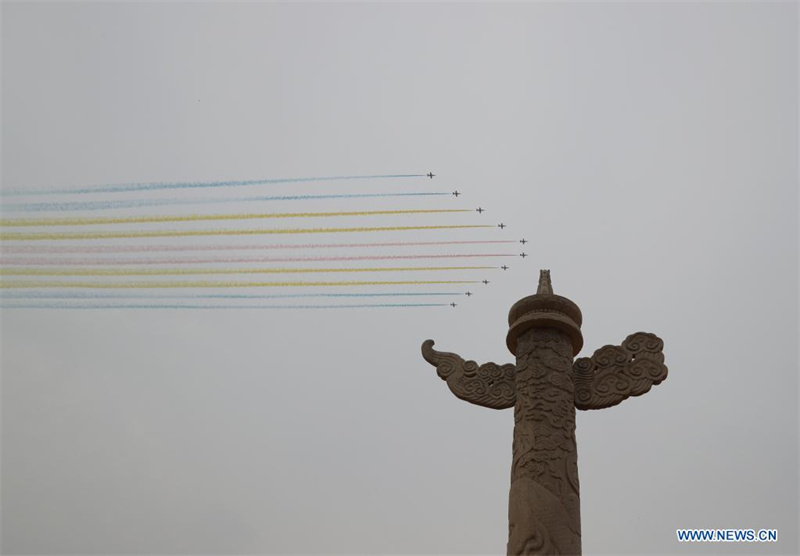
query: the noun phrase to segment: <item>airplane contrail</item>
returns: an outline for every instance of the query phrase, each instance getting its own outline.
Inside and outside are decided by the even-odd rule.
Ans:
[[[298,274],[323,273],[397,272],[430,271],[469,270],[486,270],[498,268],[490,266],[450,266],[446,267],[399,267],[313,268],[249,268],[239,269],[233,268],[199,269],[174,268],[168,269],[75,268],[71,269],[52,269],[26,268],[18,269],[0,268],[0,276],[45,276],[49,277],[62,276],[158,276],[191,275],[255,274]]]
[[[250,229],[206,230],[169,230],[147,231],[107,232],[84,232],[30,233],[0,232],[0,241],[72,240],[138,238],[173,237],[259,235],[282,234],[337,233],[350,233],[442,229],[494,228],[494,225],[435,225],[433,226],[407,226],[373,227],[323,228]]]
[[[17,196],[57,194],[61,195],[99,193],[110,193],[175,189],[193,189],[200,188],[233,187],[273,184],[347,180],[382,179],[415,178],[424,178],[427,174],[403,174],[397,175],[385,174],[383,175],[361,175],[266,179],[246,180],[200,181],[174,182],[159,182],[133,183],[76,188],[11,189],[2,192],[2,196]]]
[[[212,198],[181,199],[177,198],[163,199],[137,199],[102,201],[66,202],[22,203],[0,204],[0,213],[5,212],[72,211],[109,210],[131,208],[142,208],[159,206],[203,204],[239,203],[270,201],[297,201],[344,198],[372,198],[395,197],[436,196],[448,196],[452,193],[430,192],[340,194],[264,196]]]
[[[403,209],[395,210],[343,211],[279,213],[251,213],[172,215],[117,217],[79,217],[57,218],[29,218],[0,220],[0,227],[30,227],[63,226],[106,225],[142,223],[170,223],[204,221],[224,221],[258,219],[304,218],[333,217],[360,216],[375,216],[421,214],[452,213],[473,212],[468,209]]]
[[[461,245],[500,244],[517,243],[516,240],[467,240],[463,241],[437,241],[403,242],[338,243],[330,244],[287,244],[241,245],[232,244],[222,245],[84,245],[77,246],[71,245],[16,245],[0,244],[0,253],[7,254],[38,254],[113,253],[150,252],[171,252],[253,250],[322,249],[353,248],[397,247],[414,246],[438,246]]]
[[[304,305],[237,305],[151,304],[112,304],[104,303],[94,304],[84,303],[80,304],[62,303],[4,303],[0,300],[0,309],[149,309],[212,309],[216,310],[223,309],[254,309],[269,310],[292,309],[336,309],[349,308],[353,309],[374,308],[391,308],[440,307],[450,306],[446,303],[408,303],[356,304]]]
[[[518,254],[489,253],[473,253],[469,254],[424,254],[402,255],[350,256],[326,257],[281,257],[277,258],[263,257],[253,257],[181,258],[177,257],[159,258],[89,258],[85,259],[75,258],[22,258],[0,259],[0,266],[32,266],[43,265],[47,266],[60,265],[86,266],[103,265],[111,266],[118,265],[150,265],[173,264],[210,264],[311,262],[386,260],[448,259],[457,258],[516,257]]]
[[[292,281],[284,282],[237,282],[215,281],[180,281],[158,282],[147,281],[131,282],[97,282],[57,281],[0,281],[0,289],[62,288],[95,289],[152,289],[175,288],[234,288],[265,287],[339,287],[362,286],[407,285],[475,284],[480,283],[476,280],[443,280],[439,281],[425,280],[423,281],[335,281],[313,282]]]
[[[166,294],[168,295],[104,293],[80,291],[70,292],[32,290],[34,291],[13,291],[0,293],[0,302],[4,299],[18,300],[26,299],[154,299],[264,299],[303,298],[366,298],[389,297],[403,297],[464,296],[463,292],[392,292],[370,293],[306,293],[284,294],[204,294],[182,295]]]

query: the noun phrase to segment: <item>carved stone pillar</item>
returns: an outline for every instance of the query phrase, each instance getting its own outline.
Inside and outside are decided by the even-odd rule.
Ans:
[[[508,554],[581,554],[581,535],[579,489],[575,432],[575,410],[601,409],[613,406],[632,396],[642,395],[667,378],[661,339],[652,334],[640,332],[628,336],[621,346],[605,345],[591,356],[572,361],[584,345],[581,330],[582,316],[579,307],[567,298],[553,294],[549,271],[542,270],[537,293],[515,303],[510,310],[507,346],[516,357],[516,364],[477,363],[465,360],[455,353],[435,351],[431,339],[422,344],[422,354],[458,398],[474,404],[495,409],[513,408],[515,421],[509,505],[509,527]]]
[[[517,393],[514,415],[515,422],[509,505],[509,538],[507,549],[508,555],[525,554],[581,554],[579,490],[575,433],[574,387],[570,376],[572,367],[572,347],[565,333],[550,329],[535,329],[527,332],[519,339],[517,351]]]
[[[575,409],[573,375],[573,358],[583,344],[580,328],[582,318],[579,308],[570,300],[553,294],[548,272],[543,274],[537,294],[518,301],[510,310],[507,346],[516,356],[516,400],[514,412],[515,422],[509,506],[509,529],[508,554],[581,554],[579,487],[575,433]]]

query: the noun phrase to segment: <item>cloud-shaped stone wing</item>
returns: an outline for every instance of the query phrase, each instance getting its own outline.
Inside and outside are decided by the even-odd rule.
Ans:
[[[659,384],[666,379],[668,370],[664,364],[663,341],[654,334],[639,332],[627,337],[621,346],[606,345],[597,350],[591,358],[581,358],[576,360],[573,365],[576,407],[581,410],[600,409],[617,405],[629,397],[642,395],[650,390],[651,386]]]
[[[466,361],[455,353],[439,352],[433,349],[434,340],[426,340],[422,345],[422,354],[425,360],[437,367],[437,374],[446,381],[451,391],[460,399],[481,406],[496,409],[512,408],[515,404],[515,375],[516,369],[514,364],[506,364],[501,366],[494,363],[487,363],[479,366],[475,361]]]

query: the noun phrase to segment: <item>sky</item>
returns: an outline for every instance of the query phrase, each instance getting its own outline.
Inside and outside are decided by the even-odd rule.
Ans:
[[[462,196],[320,199],[269,204],[269,211],[470,210],[460,215],[337,217],[334,225],[492,224],[486,229],[329,234],[291,238],[291,242],[526,239],[526,258],[511,258],[509,267],[458,274],[491,282],[451,306],[312,309],[13,309],[5,287],[0,312],[1,443],[0,540],[6,554],[495,554],[505,552],[513,413],[472,406],[455,398],[419,353],[424,339],[476,361],[514,362],[505,345],[508,308],[535,290],[539,268],[551,269],[554,291],[578,303],[583,313],[584,357],[641,329],[663,337],[669,378],[642,397],[576,417],[584,552],[588,554],[790,554],[798,552],[798,9],[795,3],[121,3],[2,3],[2,205],[19,201],[14,192],[120,184],[436,173],[426,177],[282,183],[191,193],[192,197],[438,191]],[[780,542],[772,544],[678,544],[676,528],[777,528]],[[207,204],[194,211],[207,214],[252,210],[245,203]],[[165,199],[185,194],[156,190],[124,198]],[[162,206],[146,214],[176,215],[176,207]],[[78,194],[55,196],[58,202],[90,200]],[[398,291],[380,286],[339,292]],[[140,209],[120,209],[117,216],[144,214]]]

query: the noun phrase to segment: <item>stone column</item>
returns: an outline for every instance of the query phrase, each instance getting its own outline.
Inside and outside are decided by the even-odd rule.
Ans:
[[[575,430],[575,410],[572,360],[582,345],[580,330],[581,315],[577,306],[568,299],[553,295],[548,276],[540,284],[537,294],[520,300],[512,307],[509,317],[508,347],[516,356],[516,399],[514,409],[515,422],[509,505],[509,536],[507,551],[508,555],[531,554],[581,554],[579,487]]]
[[[664,364],[663,341],[652,333],[639,332],[629,335],[620,346],[605,345],[591,355],[572,362],[583,346],[581,330],[582,316],[577,304],[553,293],[549,271],[541,270],[538,292],[515,303],[510,310],[507,346],[516,357],[516,364],[475,363],[454,353],[435,351],[433,339],[422,343],[422,354],[457,397],[472,404],[495,409],[514,408],[515,421],[509,509],[509,538],[506,551],[510,555],[533,554],[581,554],[579,489],[575,432],[575,410],[603,409],[616,405],[632,396],[640,396],[667,378],[668,369]]]

